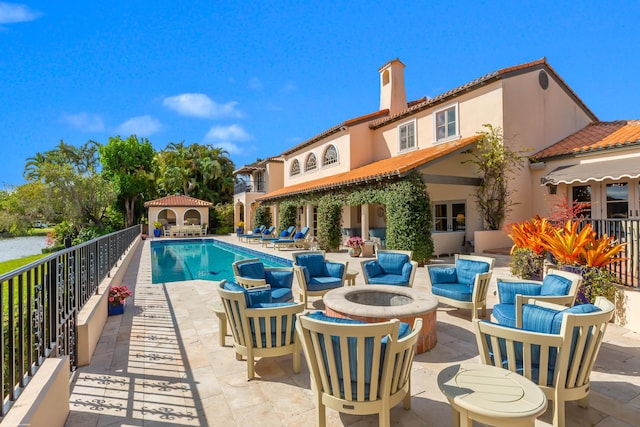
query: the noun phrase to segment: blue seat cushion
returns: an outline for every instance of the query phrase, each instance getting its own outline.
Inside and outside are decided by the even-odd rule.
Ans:
[[[288,230],[283,230],[280,234],[279,236],[282,237],[288,237],[290,234]]]
[[[379,263],[377,261],[373,260],[365,263],[364,264],[364,272],[369,279],[373,278],[371,277],[376,277],[382,274],[382,270]]]
[[[458,283],[458,280],[455,267],[430,267],[428,270],[432,284],[441,283]]]
[[[322,275],[341,279],[343,276],[345,266],[344,264],[327,261],[324,262],[323,271]]]
[[[457,283],[438,283],[436,284],[432,284],[432,294],[445,297],[460,301],[472,302],[473,287],[465,284]]]
[[[497,284],[499,300],[501,304],[515,304],[516,297],[517,293],[521,295],[536,296],[540,295],[541,288],[540,284],[528,282],[515,282],[498,280]]]
[[[244,277],[251,279],[265,279],[265,271],[264,264],[259,261],[250,262],[244,263],[237,265],[239,276]]]
[[[254,308],[257,304],[264,303],[268,303],[272,302],[271,291],[268,289],[246,289],[242,286],[234,282],[228,281],[224,285],[224,289],[229,291],[238,292],[242,292],[245,297],[245,303],[246,307],[250,308]]]
[[[373,277],[368,277],[369,284],[384,284],[402,286],[408,286],[409,283],[403,276],[394,274],[383,274]]]
[[[377,258],[381,268],[384,272],[388,274],[392,274],[401,275],[404,265],[410,261],[408,255],[400,253],[385,253],[383,252],[378,254]]]
[[[293,294],[291,288],[279,287],[271,287],[271,301],[275,303],[276,302],[285,302],[289,301],[293,299]]]
[[[464,284],[472,286],[474,284],[476,275],[480,273],[485,273],[489,271],[489,264],[485,262],[465,259],[458,259],[456,265],[456,272],[458,280],[458,283]]]
[[[324,257],[320,254],[303,254],[296,257],[296,262],[299,266],[308,268],[307,269],[310,277],[322,276],[324,268]]]
[[[273,288],[287,288],[291,289],[293,280],[293,271],[269,270],[268,268],[265,272],[265,277],[266,282]]]
[[[516,321],[515,304],[504,304],[500,303],[493,306],[492,315],[496,320],[498,324],[514,328],[516,327]]]
[[[544,277],[541,288],[540,295],[543,296],[557,296],[566,295],[569,291],[571,284],[571,280],[564,277],[552,274],[549,274]]]
[[[334,277],[318,276],[310,278],[307,282],[307,289],[310,291],[320,291],[338,288],[343,286],[342,279],[337,279]]]
[[[294,235],[294,239],[300,239],[305,237],[303,233],[302,232],[298,232]]]

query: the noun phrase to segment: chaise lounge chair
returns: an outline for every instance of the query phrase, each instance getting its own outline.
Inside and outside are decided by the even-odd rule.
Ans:
[[[261,233],[257,234],[253,234],[245,237],[245,241],[249,243],[256,242],[260,242],[262,238],[267,237],[271,237],[273,232],[275,228],[275,226],[271,226],[268,228],[264,229]]]
[[[279,239],[274,242],[274,249],[291,248],[308,248],[306,241],[306,238],[310,227],[304,227],[302,230],[294,235],[293,238],[283,239]]]
[[[295,226],[291,226],[287,229],[282,231],[278,237],[262,237],[261,241],[263,247],[282,239],[282,240],[291,238],[295,230]]]
[[[254,229],[252,233],[237,234],[238,239],[241,241],[247,237],[250,236],[257,235],[255,234],[261,235],[261,234],[264,230],[267,227],[264,225],[262,225]]]

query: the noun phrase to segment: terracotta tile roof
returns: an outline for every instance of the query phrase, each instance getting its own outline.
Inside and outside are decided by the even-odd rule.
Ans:
[[[211,202],[209,202],[191,197],[182,195],[170,195],[165,197],[158,199],[145,202],[144,207],[164,207],[168,206],[179,207],[209,207],[213,205]]]
[[[589,124],[584,128],[551,146],[544,149],[532,156],[535,160],[543,160],[547,158],[585,153],[594,151],[612,149],[636,145],[640,145],[640,120],[631,120],[627,121],[597,122]]]
[[[475,135],[470,137],[407,153],[374,162],[350,171],[282,188],[267,194],[257,199],[259,201],[268,201],[314,191],[321,191],[391,178],[399,177],[416,168],[429,162],[473,144],[479,139],[481,135]]]
[[[598,118],[594,114],[547,62],[545,57],[537,60],[522,64],[504,68],[487,74],[432,98],[429,98],[420,103],[409,105],[407,109],[397,113],[392,116],[386,117],[372,123],[370,127],[375,129],[396,121],[408,116],[414,113],[448,101],[452,98],[485,85],[493,81],[506,78],[536,69],[544,69],[557,81],[582,109],[589,116],[595,121]]]

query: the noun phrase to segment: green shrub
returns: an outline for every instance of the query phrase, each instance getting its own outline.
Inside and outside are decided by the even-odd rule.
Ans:
[[[268,228],[272,225],[272,216],[270,207],[265,205],[261,205],[256,208],[254,223],[254,229],[262,225]]]
[[[317,216],[318,220],[318,227],[317,231],[318,247],[323,250],[330,251],[336,251],[339,249],[341,237],[342,207],[341,201],[337,200],[331,195],[326,195],[319,200]]]
[[[522,279],[530,279],[541,280],[545,255],[536,254],[534,250],[527,248],[516,247],[511,253],[510,272],[515,276]]]
[[[290,203],[284,202],[280,204],[279,217],[278,233],[282,232],[282,231],[287,229],[291,226],[296,226],[296,221],[297,205]]]

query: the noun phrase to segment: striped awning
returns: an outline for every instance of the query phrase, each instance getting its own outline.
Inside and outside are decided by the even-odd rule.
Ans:
[[[630,157],[619,159],[588,163],[584,163],[557,168],[541,179],[541,184],[546,185],[569,184],[578,183],[599,182],[608,179],[615,180],[640,178],[640,157]]]

